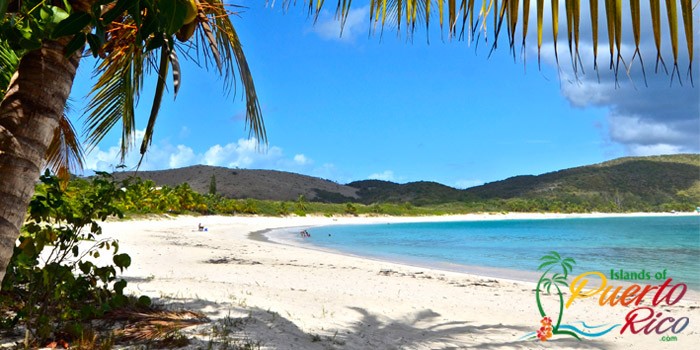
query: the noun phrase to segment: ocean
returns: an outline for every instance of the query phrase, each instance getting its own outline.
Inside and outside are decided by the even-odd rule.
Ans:
[[[284,239],[309,247],[332,250],[355,255],[410,264],[491,276],[536,281],[536,271],[541,262],[540,258],[552,251],[575,260],[572,276],[589,271],[600,271],[610,280],[616,274],[632,283],[651,284],[661,283],[667,278],[673,278],[673,284],[684,283],[691,289],[700,291],[700,215],[680,216],[582,218],[413,223],[333,226],[309,228],[310,238],[300,238],[297,231],[286,231]]]

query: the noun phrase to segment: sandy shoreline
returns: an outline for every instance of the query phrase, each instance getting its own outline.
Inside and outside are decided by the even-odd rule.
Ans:
[[[653,310],[664,313],[662,317],[689,318],[688,326],[678,334],[662,334],[676,336],[676,341],[664,342],[655,332],[649,335],[612,332],[602,337],[579,341],[561,335],[546,343],[518,340],[539,327],[540,318],[535,301],[534,282],[520,282],[381,261],[265,241],[250,239],[251,233],[287,227],[306,227],[345,224],[430,221],[551,218],[572,216],[533,214],[501,214],[415,218],[375,217],[352,218],[302,217],[277,218],[261,217],[179,217],[173,219],[109,222],[103,225],[105,235],[120,240],[121,251],[131,254],[132,266],[124,272],[128,292],[147,295],[174,308],[181,307],[202,312],[217,322],[232,322],[236,324],[236,336],[259,341],[264,349],[459,349],[474,348],[499,349],[564,348],[615,349],[630,348],[653,349],[688,349],[700,342],[700,305],[696,298],[686,297],[673,306],[659,305]],[[564,323],[579,320],[593,325],[623,323],[632,306],[598,306],[596,297],[577,301],[565,311]],[[187,332],[201,339],[192,349],[211,339],[210,323]],[[208,232],[200,232],[195,229],[200,222],[207,226]],[[556,309],[552,300],[544,308]]]

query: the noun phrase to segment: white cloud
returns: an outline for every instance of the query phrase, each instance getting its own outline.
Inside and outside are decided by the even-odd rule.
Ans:
[[[182,144],[173,145],[164,140],[151,145],[140,167],[141,170],[152,170],[181,167],[202,164],[217,166],[247,168],[274,169],[292,171],[312,171],[313,160],[303,154],[298,154],[290,158],[286,156],[280,147],[272,146],[265,148],[259,145],[256,139],[241,139],[224,145],[216,144],[209,147],[203,152],[199,153],[190,147]],[[119,158],[120,148],[118,144],[104,149],[97,147],[87,154],[85,161],[85,170],[112,171],[121,163]],[[127,154],[124,163],[129,168],[135,167],[141,158],[137,147]],[[143,131],[137,131],[134,145],[140,145],[143,135]]]
[[[304,165],[311,164],[314,162],[309,158],[307,157],[303,154],[296,154],[293,159],[295,163],[299,165]]]
[[[609,116],[610,126],[610,135],[613,140],[625,144],[640,144],[644,145],[665,144],[683,144],[685,136],[682,129],[674,128],[673,123],[656,121],[652,119],[645,120],[639,117],[634,116],[618,115],[613,114]]]
[[[368,176],[368,179],[381,180],[386,181],[390,181],[395,182],[396,180],[395,176],[393,171],[389,170],[386,170],[380,173],[374,173]]]
[[[113,171],[117,165],[119,165],[119,147],[111,147],[105,151],[103,151],[98,148],[93,149],[85,158],[84,163],[84,168],[86,169],[98,171]]]
[[[623,23],[625,34],[621,51],[625,61],[620,63],[618,77],[609,69],[610,57],[608,51],[607,37],[604,33],[604,17],[599,24],[601,34],[598,46],[598,73],[593,68],[593,50],[590,22],[582,21],[580,49],[581,59],[586,74],[575,73],[571,66],[565,35],[559,35],[559,52],[562,95],[575,107],[602,107],[608,109],[607,126],[609,140],[620,145],[631,155],[644,155],[685,152],[700,152],[700,95],[697,88],[690,86],[689,78],[685,73],[688,68],[688,56],[684,45],[680,45],[678,66],[681,80],[676,76],[671,85],[672,77],[661,68],[658,73],[654,73],[656,54],[648,6],[642,6],[642,27],[640,49],[644,61],[645,75],[639,58],[631,59],[634,54],[633,39],[630,34],[629,3],[625,2]],[[551,37],[545,36],[542,59],[545,64],[556,67]],[[668,37],[663,37],[662,53],[670,73],[673,67]],[[693,62],[694,81],[698,81],[698,59]],[[545,32],[551,32],[551,21],[546,14]],[[589,18],[588,7],[584,6],[581,14],[582,18]],[[682,29],[679,33],[679,42],[685,40]],[[661,31],[668,31],[664,22]],[[698,21],[696,12],[694,20]]]
[[[177,168],[186,166],[191,165],[195,158],[194,151],[189,147],[183,145],[179,145],[176,147],[178,152],[170,154],[169,160],[169,164],[168,164],[170,168]]]
[[[652,145],[630,145],[627,152],[631,155],[636,156],[660,155],[667,154],[674,154],[687,152],[681,148],[677,146],[666,144],[656,144]]]
[[[334,40],[339,41],[352,42],[360,35],[368,33],[369,27],[368,19],[369,17],[369,7],[365,6],[360,8],[352,9],[349,12],[345,23],[342,27],[342,36],[341,33],[341,23],[336,19],[334,15],[327,11],[323,11],[319,18],[318,22],[313,25],[312,32],[327,40]]]

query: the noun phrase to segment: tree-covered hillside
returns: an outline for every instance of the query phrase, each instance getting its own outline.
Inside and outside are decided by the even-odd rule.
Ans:
[[[539,175],[529,175],[517,176],[464,190],[460,190],[434,182],[421,181],[402,184],[377,180],[364,180],[342,185],[330,181],[292,173],[267,170],[230,169],[217,167],[201,166],[159,171],[139,172],[136,176],[153,181],[155,186],[175,187],[186,182],[195,191],[202,194],[209,193],[214,178],[216,182],[217,194],[227,198],[296,202],[301,198],[310,202],[371,205],[376,204],[393,204],[419,206],[443,206],[449,204],[451,208],[461,211],[519,211],[586,212],[593,211],[610,212],[692,210],[700,204],[700,154],[681,154],[677,155],[621,158],[598,164],[562,170]],[[118,173],[116,177],[122,179],[134,173]]]
[[[532,200],[547,200],[592,205],[598,207],[612,206],[607,210],[651,210],[671,203],[700,204],[700,155],[694,154],[622,158],[599,164],[568,169],[535,176],[519,176],[467,189],[468,193],[480,199],[509,199],[516,198]]]

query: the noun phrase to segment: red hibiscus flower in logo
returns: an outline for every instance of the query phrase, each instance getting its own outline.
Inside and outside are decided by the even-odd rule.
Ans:
[[[546,341],[553,336],[552,329],[552,321],[550,317],[545,316],[541,321],[542,326],[541,326],[537,332],[537,336],[542,342]]]

